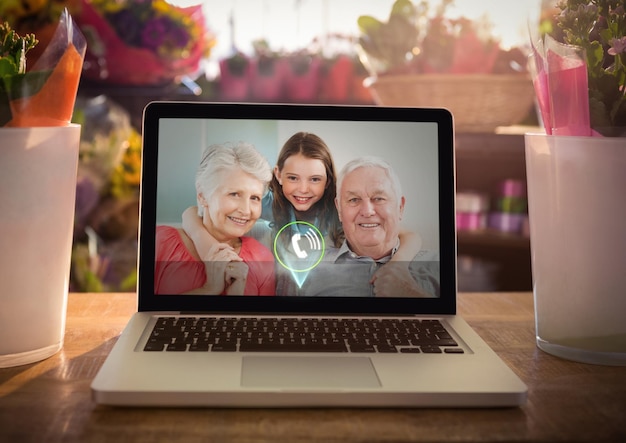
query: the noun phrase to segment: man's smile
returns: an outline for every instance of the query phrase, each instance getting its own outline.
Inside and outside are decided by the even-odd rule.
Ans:
[[[363,228],[375,228],[380,226],[380,224],[378,223],[360,223],[357,225]]]

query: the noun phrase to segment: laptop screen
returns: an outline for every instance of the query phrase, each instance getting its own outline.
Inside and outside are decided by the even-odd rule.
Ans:
[[[145,109],[139,267],[139,310],[275,312],[454,313],[455,300],[454,170],[451,116],[446,110],[372,107],[154,102]]]

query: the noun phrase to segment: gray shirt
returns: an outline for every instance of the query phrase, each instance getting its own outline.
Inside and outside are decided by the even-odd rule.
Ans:
[[[399,247],[399,240],[396,246],[388,256],[375,260],[370,257],[358,255],[351,250],[345,241],[340,249],[332,248],[328,249],[324,258],[318,266],[311,270],[301,288],[297,291],[300,295],[307,296],[371,297],[375,297],[374,287],[370,282],[374,274],[379,268],[388,263]],[[421,290],[421,297],[440,297],[440,263],[438,253],[426,250],[421,250],[408,265],[410,275]],[[388,266],[401,266],[406,267],[407,263],[397,263],[393,262]],[[399,298],[407,294],[397,294]]]

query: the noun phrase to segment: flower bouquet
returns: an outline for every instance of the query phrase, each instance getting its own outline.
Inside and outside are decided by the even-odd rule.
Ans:
[[[183,76],[192,74],[198,71],[201,59],[207,57],[214,42],[213,37],[206,28],[201,5],[184,8],[176,7],[163,0],[126,0],[113,2],[108,0],[82,0],[82,9],[77,21],[89,43],[85,61],[84,76],[90,80],[121,85],[158,85],[174,81]]]
[[[61,17],[50,43],[32,68],[26,71],[26,53],[38,43],[33,33],[21,38],[7,23],[0,25],[0,126],[21,127],[52,126],[64,126],[70,122],[78,88],[85,51],[85,40],[74,24],[66,9]]]
[[[540,40],[532,42],[531,64],[535,89],[545,129],[547,134],[588,136],[592,134],[610,136],[626,136],[626,14],[623,0],[562,0],[557,4],[561,12],[554,19],[557,27]]]
[[[33,34],[22,38],[6,23],[0,25],[0,190],[0,278],[4,288],[0,295],[0,368],[30,363],[50,356],[62,347],[64,334],[73,229],[76,180],[81,125],[70,124],[85,51],[85,40],[74,24],[68,12],[64,10],[49,44],[31,69],[26,69],[26,53],[37,43]]]
[[[560,12],[554,19],[556,30],[533,42],[532,67],[535,89],[546,133],[525,134],[525,151],[535,307],[537,347],[549,353],[580,362],[609,365],[626,365],[626,324],[623,320],[626,304],[621,289],[626,282],[624,267],[626,260],[626,230],[623,221],[626,217],[626,207],[620,203],[626,183],[626,87],[626,15],[623,0],[561,0],[558,5]]]

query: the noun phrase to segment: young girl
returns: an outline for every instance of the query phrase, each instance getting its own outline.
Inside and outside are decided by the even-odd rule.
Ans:
[[[305,221],[315,226],[326,239],[327,244],[339,246],[344,238],[335,205],[336,187],[336,171],[330,151],[322,139],[314,134],[299,131],[286,141],[279,154],[270,185],[270,191],[264,200],[271,205],[271,214],[267,210],[262,213],[262,219],[271,220],[275,231],[292,222]]]
[[[317,135],[305,132],[298,132],[287,140],[280,151],[270,184],[270,190],[263,199],[263,207],[261,218],[270,222],[264,225],[258,222],[250,233],[271,249],[274,237],[279,230],[289,223],[297,221],[308,222],[317,228],[324,237],[325,243],[338,248],[342,244],[344,237],[335,204],[336,190],[336,171],[330,151],[324,141]],[[203,228],[197,216],[197,209],[189,208],[183,213],[183,228],[192,240],[201,256],[205,256],[207,252],[216,241]],[[391,260],[410,263],[421,247],[421,239],[416,233],[404,231],[400,235],[400,247]],[[289,272],[283,272],[278,266],[276,295],[294,295],[299,285],[295,285]],[[384,265],[378,272],[384,272]]]

